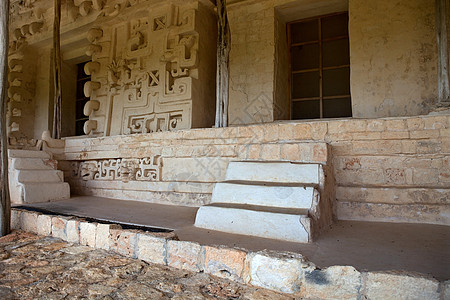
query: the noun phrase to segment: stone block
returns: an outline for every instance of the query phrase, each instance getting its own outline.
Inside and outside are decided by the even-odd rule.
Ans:
[[[450,299],[450,280],[446,281],[441,283],[441,291],[442,295],[441,299],[448,300],[446,299]]]
[[[358,299],[359,292],[361,288],[361,274],[354,268],[350,266],[332,266],[323,270],[317,269],[305,269],[303,281],[301,287],[301,296],[308,299]]]
[[[317,124],[300,123],[301,124],[296,124],[291,127],[288,127],[286,130],[290,131],[292,135],[293,139],[302,140],[308,140],[312,139],[312,132],[314,128],[315,130],[317,126],[314,126]],[[285,137],[281,135],[281,130],[280,132],[280,136],[283,140],[284,138]]]
[[[61,216],[53,216],[52,219],[52,236],[67,241],[66,226],[69,219],[70,218],[68,218]]]
[[[440,131],[436,129],[437,130],[427,130],[411,131],[410,134],[411,139],[435,139],[439,138],[440,134]]]
[[[269,162],[265,163],[255,162],[230,162],[226,175],[226,180],[264,181],[288,183],[305,183],[318,184],[319,182],[318,170],[319,166],[318,164],[294,164],[286,162],[278,163],[273,163]]]
[[[138,233],[137,236],[137,248],[136,252],[137,254],[137,258],[145,261],[150,263],[165,264],[167,263],[166,256],[166,239],[161,238],[153,236],[149,234],[143,233]]]
[[[365,292],[367,299],[384,299],[382,300],[394,299],[398,300],[403,299],[416,299],[439,300],[440,298],[439,282],[437,280],[430,278],[426,278],[398,272],[387,273],[375,272],[368,272],[365,287]]]
[[[424,125],[424,129],[428,130],[429,129],[443,129],[448,128],[448,124],[449,125],[446,118],[442,116],[436,116],[434,117],[427,117],[423,118]]]
[[[110,250],[114,251],[124,256],[129,257],[136,258],[137,234],[137,233],[129,230],[117,229],[110,229],[111,240],[112,242],[110,248]]]
[[[313,124],[312,123],[311,134],[312,138],[315,140],[319,141],[323,141],[325,138],[328,132],[328,123],[326,122],[318,122]]]
[[[80,241],[80,237],[79,224],[80,224],[79,220],[68,220],[66,226],[66,231],[67,241],[71,243],[79,243]]]
[[[202,228],[237,234],[255,236],[265,238],[278,239],[287,241],[305,243],[311,241],[311,233],[310,228],[311,220],[307,215],[307,210],[303,209],[291,209],[290,213],[274,209],[269,211],[265,211],[261,209],[256,210],[251,207],[244,209],[238,206],[231,204],[213,204],[200,207],[196,214],[195,226]]]
[[[236,281],[242,281],[245,259],[247,254],[245,251],[229,248],[221,248],[209,246],[203,246],[202,251],[204,256],[203,259],[203,267],[205,272],[212,275]]]
[[[328,159],[328,148],[327,144],[321,143],[322,144],[317,144],[313,146],[312,153],[312,162],[326,164]]]
[[[410,137],[410,132],[408,131],[383,131],[385,132],[381,132],[381,139],[409,139]]]
[[[211,203],[227,203],[244,204],[271,207],[296,208],[310,209],[313,201],[314,187],[290,186],[268,185],[253,185],[222,182],[216,184],[213,193]]]
[[[249,145],[248,150],[248,159],[252,160],[256,160],[259,159],[261,151],[261,145],[257,144],[251,144],[253,145]]]
[[[393,119],[391,120],[385,120],[385,126],[386,130],[391,131],[403,131],[407,129],[407,128],[405,120],[402,119],[398,120]]]
[[[18,230],[22,229],[21,228],[22,223],[21,221],[22,211],[20,210],[15,209],[11,209],[11,229]]]
[[[368,120],[367,123],[367,130],[372,132],[377,131],[385,131],[385,124],[384,120]]]
[[[262,144],[261,157],[259,157],[263,160],[279,160],[280,158],[280,145],[278,144],[264,144],[263,146]]]
[[[84,221],[80,221],[80,226],[79,224],[80,232],[80,244],[85,245],[91,247],[95,247],[96,245],[96,238],[97,224],[95,223],[88,222]]]
[[[258,253],[250,253],[247,255],[246,266],[244,277],[245,282],[256,286],[286,293],[296,293],[300,291],[302,280],[302,264],[303,260],[301,256],[299,255],[274,256],[264,252],[260,252]]]
[[[38,233],[37,226],[38,226],[37,221],[37,213],[33,212],[25,211],[23,211],[21,215],[21,226],[22,230],[33,233],[37,234]]]
[[[294,161],[298,161],[300,160],[300,156],[299,147],[297,144],[283,144],[281,147],[281,157],[279,157],[283,160]]]
[[[95,248],[103,249],[106,250],[110,250],[112,243],[110,231],[112,229],[120,229],[121,227],[120,225],[114,224],[98,224],[97,226],[95,242]]]
[[[418,117],[416,118],[408,118],[406,121],[408,129],[412,131],[415,130],[423,130],[425,126],[425,124],[423,118]]]
[[[41,235],[48,236],[50,236],[52,232],[52,216],[42,214],[37,216],[37,233]]]
[[[342,220],[350,220],[372,222],[383,222],[406,223],[420,223],[442,225],[446,225],[450,224],[450,208],[448,205],[430,204],[411,204],[411,203],[399,205],[380,203],[356,202],[352,202],[336,201],[337,215],[337,219]]]
[[[167,260],[168,266],[180,269],[183,269],[191,271],[196,272],[202,271],[202,267],[200,257],[201,250],[201,246],[197,243],[184,241],[168,240],[167,243]]]

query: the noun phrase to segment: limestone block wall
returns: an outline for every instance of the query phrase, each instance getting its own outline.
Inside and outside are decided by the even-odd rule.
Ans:
[[[73,193],[144,201],[197,206],[209,203],[214,183],[224,179],[228,162],[234,160],[287,161],[320,163],[326,166],[324,174],[335,188],[336,196],[333,191],[321,197],[331,197],[337,218],[371,221],[412,222],[440,224],[450,224],[449,213],[450,186],[449,155],[450,150],[449,115],[382,119],[342,120],[303,122],[288,122],[227,128],[184,130],[171,132],[97,138],[67,138],[64,154],[56,156]],[[119,166],[126,172],[118,172]]]

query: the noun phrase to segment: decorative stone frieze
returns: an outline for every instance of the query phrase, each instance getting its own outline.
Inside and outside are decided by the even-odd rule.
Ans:
[[[209,123],[210,115],[204,116],[197,120],[193,119],[193,104],[206,101],[205,94],[200,92],[201,89],[210,89],[204,85],[200,86],[196,80],[208,73],[198,74],[211,67],[199,66],[199,44],[202,37],[205,43],[209,43],[209,37],[201,36],[197,18],[205,18],[209,14],[198,14],[201,4],[197,1],[190,1],[181,5],[167,1],[153,8],[144,6],[137,11],[134,7],[137,1],[107,1],[101,15],[101,22],[87,32],[87,38],[90,44],[85,54],[92,57],[92,62],[87,64],[86,71],[92,76],[92,80],[85,85],[85,95],[100,103],[99,107],[96,111],[88,110],[90,119],[85,127],[85,134],[109,135],[147,133],[197,127],[201,124]],[[201,62],[207,64],[209,54],[204,51],[205,59]],[[214,103],[208,107],[198,107],[201,110],[213,108]],[[120,13],[121,17],[119,21],[114,17]]]
[[[125,158],[85,161],[72,163],[72,177],[80,177],[84,180],[110,180],[133,181],[159,181],[162,167],[162,160],[161,156],[157,155],[156,156],[144,158]]]

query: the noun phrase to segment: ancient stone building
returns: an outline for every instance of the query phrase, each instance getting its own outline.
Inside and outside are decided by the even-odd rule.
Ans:
[[[445,63],[438,55],[437,28],[442,25],[437,19],[435,2],[430,0],[227,0],[231,37],[229,95],[229,128],[214,128],[215,108],[217,23],[214,0],[64,0],[62,7],[61,42],[63,64],[62,93],[63,105],[62,140],[54,140],[41,134],[51,129],[53,117],[52,37],[53,11],[52,0],[11,0],[11,36],[9,66],[9,141],[11,149],[44,149],[47,154],[11,152],[11,188],[15,204],[68,198],[68,184],[72,194],[184,206],[203,207],[198,211],[206,215],[202,227],[221,229],[217,216],[240,217],[239,205],[249,204],[280,209],[301,209],[303,235],[288,236],[286,240],[309,241],[334,220],[351,220],[450,225],[449,112],[445,99],[439,99],[438,69]],[[25,160],[35,159],[33,166],[53,164],[44,180],[38,171],[25,175]],[[222,203],[237,194],[257,198],[254,202],[234,203],[236,210],[226,210]],[[289,203],[290,196],[297,197],[293,184],[311,187],[302,205]],[[270,183],[261,189],[260,182]]]

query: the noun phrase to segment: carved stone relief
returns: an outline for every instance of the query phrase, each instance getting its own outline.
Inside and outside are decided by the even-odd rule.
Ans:
[[[190,7],[183,7],[172,5],[162,5],[158,10],[142,10],[137,14],[131,14],[128,20],[118,23],[113,22],[111,28],[98,28],[92,29],[88,35],[91,45],[87,52],[99,70],[85,86],[85,95],[100,104],[96,110],[88,109],[90,120],[85,123],[85,133],[110,135],[144,133],[192,128],[192,81],[197,78],[199,37],[195,27],[196,10]],[[133,6],[133,1],[117,3],[119,11],[126,13],[126,5]],[[93,39],[92,30],[98,35]],[[109,1],[105,6],[106,11],[109,6]]]
[[[159,181],[161,177],[162,159],[158,154],[154,156],[145,158],[121,158],[115,159],[93,160],[72,163],[72,177],[78,177],[84,180],[104,180],[135,181]]]

